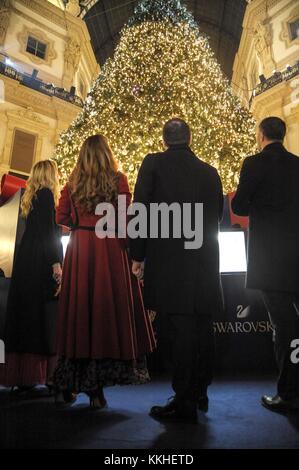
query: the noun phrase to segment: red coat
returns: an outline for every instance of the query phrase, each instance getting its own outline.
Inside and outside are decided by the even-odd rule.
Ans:
[[[99,359],[108,358],[124,360],[132,360],[153,350],[155,342],[151,324],[147,313],[144,308],[139,283],[131,272],[131,265],[123,239],[113,238],[99,239],[94,231],[78,229],[72,231],[63,266],[63,277],[61,289],[58,325],[58,355],[67,358],[86,358]],[[61,225],[72,226],[76,220],[76,216],[67,185],[62,191],[57,212],[57,223]],[[78,226],[95,226],[99,216],[82,213],[77,206]],[[121,173],[119,181],[119,194],[125,194],[128,206],[132,200],[126,176]]]

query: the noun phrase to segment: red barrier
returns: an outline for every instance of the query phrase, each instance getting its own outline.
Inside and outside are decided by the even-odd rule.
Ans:
[[[26,186],[26,181],[20,178],[10,175],[6,174],[2,176],[1,183],[1,202],[2,204],[12,197],[20,188],[25,188]]]
[[[232,200],[235,195],[235,192],[232,192],[227,194],[229,205],[230,217],[231,221],[231,225],[241,225],[239,226],[243,229],[247,229],[249,225],[249,217],[239,216],[233,213],[231,205]]]

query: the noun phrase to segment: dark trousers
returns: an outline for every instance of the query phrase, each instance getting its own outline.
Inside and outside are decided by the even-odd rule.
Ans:
[[[214,342],[213,323],[212,318],[208,316],[172,314],[167,314],[167,319],[172,346],[173,377],[172,384],[177,399],[184,401],[185,400],[197,401],[200,396],[206,396],[208,386],[212,382],[214,361]]]
[[[299,364],[293,361],[292,353],[295,348],[291,346],[292,341],[299,338],[299,296],[295,294],[280,292],[266,291],[262,292],[265,305],[267,309],[274,331],[274,346],[277,364],[279,369],[278,390],[278,395],[285,400],[290,400],[299,398]]]

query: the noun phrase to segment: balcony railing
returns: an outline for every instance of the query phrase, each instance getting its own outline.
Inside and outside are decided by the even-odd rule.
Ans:
[[[287,67],[284,71],[280,72],[278,71],[274,72],[272,76],[267,79],[264,78],[256,87],[250,100],[250,105],[254,97],[259,95],[263,93],[271,88],[284,81],[287,81],[298,75],[299,75],[299,60],[295,65]]]
[[[46,83],[28,74],[19,71],[11,66],[4,63],[0,61],[0,74],[15,80],[21,84],[29,88],[37,91],[49,96],[54,96],[75,105],[79,107],[83,107],[83,102],[81,98],[73,93],[67,91],[63,88],[57,87],[52,84]]]

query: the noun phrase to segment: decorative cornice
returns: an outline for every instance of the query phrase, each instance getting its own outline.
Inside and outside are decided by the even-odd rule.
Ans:
[[[263,106],[267,106],[267,102],[269,105],[269,95],[271,95],[271,99],[270,102],[273,98],[273,100],[282,99],[284,94],[286,91],[288,87],[286,82],[280,82],[275,88],[271,88],[267,90],[262,94],[255,96],[253,101],[253,105],[255,105],[258,103]]]
[[[90,36],[85,21],[78,17],[75,17],[66,11],[62,10],[58,8],[54,5],[47,1],[43,0],[15,0],[19,3],[38,14],[42,17],[59,26],[64,30],[68,32],[73,29],[75,33],[79,35],[80,41],[90,41]]]
[[[262,19],[263,20],[268,17],[268,13],[270,9],[274,7],[282,1],[280,0],[255,0],[248,5],[246,10],[244,19],[243,23],[243,27],[254,24]],[[280,9],[280,13],[281,11],[283,9]],[[272,17],[277,16],[273,15]]]
[[[48,125],[48,123],[43,120],[39,115],[34,112],[32,107],[26,107],[26,108],[14,110],[10,110],[6,112],[7,116],[15,118],[19,120],[26,119],[28,119],[37,123]]]
[[[273,88],[270,88],[262,94],[254,97],[251,105],[250,110],[256,117],[260,118],[260,117],[275,113],[277,115],[279,112],[283,117],[283,109],[285,105],[290,92],[289,90],[289,86],[287,82],[283,82]]]
[[[29,9],[34,11],[51,22],[60,26],[65,30],[66,24],[64,14],[65,13],[54,5],[47,1],[41,0],[17,0],[17,2],[23,5]]]
[[[18,9],[13,6],[12,5],[11,9],[13,13],[21,17],[34,24],[45,31],[46,31],[58,37],[63,40],[66,40],[67,36],[67,34],[62,34],[56,29],[50,27],[45,23],[43,23],[38,20],[34,17],[33,17]]]

